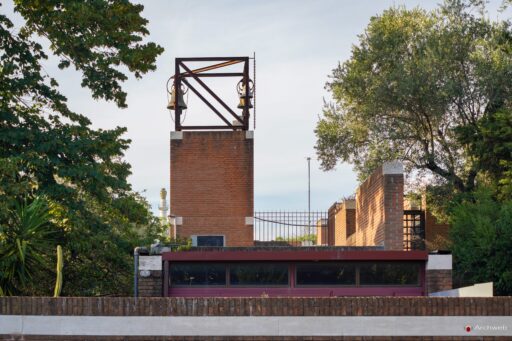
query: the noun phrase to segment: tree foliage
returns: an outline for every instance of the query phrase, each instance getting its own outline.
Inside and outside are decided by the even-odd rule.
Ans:
[[[65,68],[72,65],[83,74],[82,85],[91,89],[94,98],[104,98],[108,100],[113,100],[121,107],[125,106],[126,93],[122,89],[119,83],[125,81],[128,77],[118,68],[124,65],[137,79],[147,72],[155,69],[154,58],[164,50],[153,42],[142,44],[143,37],[149,33],[145,25],[149,22],[140,15],[143,9],[143,5],[133,4],[126,0],[107,1],[103,0],[76,1],[70,0],[55,0],[42,2],[35,0],[15,0],[15,8],[24,18],[26,22],[20,33],[24,37],[34,33],[46,37],[50,43],[53,54],[60,58],[59,68]]]
[[[45,256],[51,251],[53,244],[57,239],[57,231],[50,222],[51,217],[47,202],[42,198],[37,197],[29,204],[25,203],[18,205],[11,213],[8,220],[0,223],[0,263],[2,267],[0,273],[0,288],[5,295],[14,295],[29,291],[30,293],[34,293],[33,282],[34,277],[40,277],[41,272],[49,271],[49,264]]]
[[[469,155],[474,158],[475,162],[480,170],[487,176],[484,178],[490,185],[497,186],[497,193],[498,197],[505,200],[512,199],[512,110],[508,109],[502,109],[493,114],[483,117],[478,123],[478,129],[461,131],[461,141],[469,146]]]
[[[55,228],[61,232],[66,275],[63,287],[63,295],[78,295],[130,293],[130,256],[132,247],[153,237],[159,225],[152,216],[144,199],[132,191],[127,179],[131,166],[122,159],[130,141],[122,137],[127,129],[119,127],[111,130],[93,129],[90,121],[84,114],[73,112],[68,108],[66,99],[59,91],[57,81],[46,74],[41,63],[49,57],[39,42],[41,38],[49,41],[51,53],[60,59],[59,68],[74,66],[82,75],[82,86],[89,88],[93,97],[114,101],[120,108],[125,106],[126,95],[121,86],[128,73],[138,77],[155,68],[155,59],[163,50],[159,45],[142,42],[147,33],[147,20],[140,16],[143,6],[131,4],[128,0],[44,1],[16,0],[14,9],[25,19],[24,25],[17,30],[7,16],[0,15],[0,219],[5,231],[14,227],[8,220],[17,203],[30,202],[43,194],[52,205],[52,221]]]
[[[481,189],[474,192],[452,209],[450,221],[452,225],[450,232],[452,243],[452,251],[454,259],[454,283],[456,287],[491,281],[494,281],[495,295],[512,295],[512,200],[500,201],[496,200],[489,189]]]
[[[364,33],[360,35],[358,44],[353,47],[351,58],[335,68],[326,87],[332,94],[334,102],[326,104],[321,118],[316,127],[317,141],[316,149],[324,169],[333,168],[339,160],[353,163],[361,181],[381,162],[396,159],[402,159],[408,170],[424,172],[462,192],[471,191],[485,163],[473,151],[473,142],[466,140],[466,136],[478,136],[485,121],[493,121],[498,112],[510,113],[512,89],[512,33],[509,22],[493,22],[474,14],[463,1],[452,0],[433,12],[419,9],[392,8],[372,18]]]

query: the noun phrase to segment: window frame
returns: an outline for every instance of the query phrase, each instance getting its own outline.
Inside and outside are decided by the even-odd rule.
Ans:
[[[245,261],[243,262],[232,262],[228,263],[227,268],[227,272],[228,276],[227,280],[227,287],[230,288],[287,288],[291,287],[291,267],[294,262],[272,261],[268,261],[264,262],[260,261]],[[244,284],[240,285],[231,283],[231,266],[238,264],[269,264],[267,263],[276,264],[282,264],[286,265],[287,273],[287,284]]]
[[[404,260],[402,261],[360,261],[358,266],[357,277],[358,287],[368,287],[372,288],[377,287],[422,287],[421,272],[421,263],[417,261],[408,261]],[[371,263],[382,264],[401,264],[412,265],[416,266],[416,284],[361,284],[361,276],[360,278],[361,270],[361,265],[368,264],[373,264]]]
[[[299,288],[324,288],[331,287],[360,288],[392,287],[421,287],[422,285],[421,262],[415,261],[346,261],[340,260],[338,261],[320,261],[298,262],[294,262],[294,287]],[[317,284],[311,285],[298,284],[297,266],[303,264],[307,264],[310,263],[340,263],[355,264],[355,284]],[[367,264],[403,264],[416,266],[416,284],[361,284],[361,266]]]
[[[216,288],[297,288],[356,288],[397,287],[421,287],[423,282],[422,265],[420,261],[357,261],[330,260],[328,261],[240,261],[236,262],[230,261],[207,261],[203,262],[193,261],[189,261],[169,262],[168,267],[168,288],[186,288],[193,289]],[[347,263],[355,266],[355,284],[298,284],[298,266],[305,264],[320,264],[322,263]],[[286,265],[287,273],[287,284],[246,284],[240,285],[231,283],[231,271],[233,265],[249,265],[252,264],[282,264]],[[195,285],[172,285],[172,274],[171,267],[174,265],[182,265],[184,264],[194,264],[205,265],[210,264],[223,265],[225,273],[225,284],[219,284],[211,285],[207,284]],[[406,265],[415,267],[416,280],[415,284],[361,284],[361,265],[378,264],[395,264]]]
[[[221,234],[202,234],[198,235],[191,235],[192,245],[194,247],[208,247],[208,245],[203,245],[199,246],[198,243],[198,237],[222,237],[222,246],[211,246],[214,247],[225,247],[226,245],[226,236]]]
[[[356,287],[358,280],[358,272],[359,268],[357,262],[351,261],[311,261],[307,262],[306,260],[301,262],[294,262],[294,286],[298,288],[313,288],[336,287]],[[355,266],[355,273],[354,284],[298,284],[298,266],[306,264],[323,264],[328,263],[334,264],[341,263],[345,263],[350,264]]]
[[[169,262],[169,275],[168,284],[169,288],[226,288],[228,283],[228,278],[229,274],[226,262],[200,262],[189,261],[185,262]],[[180,265],[187,264],[197,264],[201,265],[210,264],[223,265],[225,274],[225,284],[217,284],[211,285],[207,284],[193,285],[185,285],[181,284],[175,285],[172,284],[172,274],[171,267],[176,264]]]

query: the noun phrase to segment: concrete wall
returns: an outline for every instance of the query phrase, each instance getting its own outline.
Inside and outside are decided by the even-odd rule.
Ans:
[[[356,227],[355,246],[383,246],[387,249],[394,250],[403,250],[403,205],[404,183],[403,168],[400,162],[386,162],[372,173],[360,186],[357,190],[356,195]]]
[[[208,131],[206,132],[171,132],[170,213],[176,216],[177,235],[181,237],[190,237],[194,235],[225,235],[225,246],[253,246],[253,233],[252,218],[254,214],[253,191],[253,136],[251,131]]]
[[[485,283],[481,283],[475,284],[471,286],[463,287],[455,289],[437,292],[431,293],[430,296],[445,297],[494,297],[493,282],[487,282]]]

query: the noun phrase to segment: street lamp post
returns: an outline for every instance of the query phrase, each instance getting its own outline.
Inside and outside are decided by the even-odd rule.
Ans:
[[[311,215],[310,196],[310,164],[311,158],[309,157],[307,157],[308,167],[308,238],[311,233],[310,228],[311,230]]]

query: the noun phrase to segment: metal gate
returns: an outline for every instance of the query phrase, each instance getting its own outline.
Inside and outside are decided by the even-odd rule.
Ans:
[[[332,225],[335,220],[328,216],[328,212],[322,211],[309,212],[269,211],[264,212],[255,212],[254,223],[254,237],[255,245],[266,246],[313,246],[330,245],[334,238],[333,234],[334,226],[329,229],[329,217]],[[419,210],[404,210],[403,220],[404,236],[404,250],[425,250],[425,215],[423,211]]]
[[[255,212],[254,223],[254,237],[255,245],[276,246],[301,246],[328,245],[328,217],[327,212],[321,211],[309,212],[269,211],[263,212]]]

